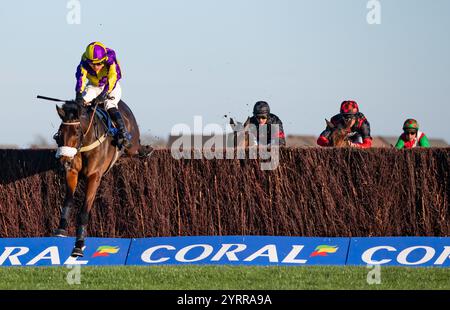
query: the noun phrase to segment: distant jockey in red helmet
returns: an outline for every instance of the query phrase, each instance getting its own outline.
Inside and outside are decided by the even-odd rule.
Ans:
[[[404,123],[403,128],[404,132],[399,138],[397,142],[395,147],[398,149],[402,149],[404,148],[409,149],[417,147],[421,147],[428,148],[431,146],[427,137],[423,132],[419,131],[419,127],[418,122],[414,119],[407,119]]]
[[[350,140],[349,144],[351,147],[362,148],[370,148],[372,145],[372,138],[370,134],[370,125],[363,113],[359,112],[358,104],[354,101],[345,101],[341,103],[340,113],[331,118],[331,122],[335,127],[342,126],[346,126],[347,122],[351,122],[349,136]],[[318,145],[325,147],[330,145],[329,139],[333,129],[328,126],[321,134],[317,141]]]

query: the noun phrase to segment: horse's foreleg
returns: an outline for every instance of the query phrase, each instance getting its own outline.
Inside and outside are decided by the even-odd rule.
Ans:
[[[85,201],[83,207],[78,214],[76,236],[76,241],[74,250],[71,255],[78,256],[83,256],[83,252],[82,250],[85,244],[85,239],[87,235],[86,228],[88,224],[89,218],[89,214],[96,196],[97,190],[100,184],[101,177],[99,173],[95,173],[87,178],[86,192]]]
[[[61,214],[59,226],[55,233],[56,236],[67,236],[67,229],[69,221],[71,208],[74,206],[74,196],[76,188],[78,181],[78,170],[71,169],[66,171],[66,182],[67,186],[66,195],[63,208]]]

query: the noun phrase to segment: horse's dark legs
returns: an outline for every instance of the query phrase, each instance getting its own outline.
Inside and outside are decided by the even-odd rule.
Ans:
[[[83,252],[82,251],[85,244],[85,238],[87,233],[86,230],[89,218],[89,214],[84,212],[83,212],[78,215],[77,223],[75,247],[73,253],[77,252],[79,254],[74,256],[83,256]]]
[[[83,256],[83,248],[85,244],[85,239],[87,235],[86,229],[89,219],[89,214],[93,204],[96,194],[98,188],[100,184],[101,177],[99,173],[95,173],[87,178],[86,192],[85,201],[83,207],[80,211],[78,215],[76,235],[76,241],[74,250],[72,252],[72,256]]]
[[[78,181],[78,173],[75,169],[71,169],[66,171],[66,178],[67,188],[66,195],[63,208],[61,214],[59,226],[55,233],[56,236],[67,236],[67,229],[69,221],[71,208],[74,206],[74,195]]]

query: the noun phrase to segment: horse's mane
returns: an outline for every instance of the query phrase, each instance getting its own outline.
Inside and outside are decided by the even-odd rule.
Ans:
[[[80,105],[74,102],[69,102],[71,103],[66,103],[62,105],[62,108],[66,114],[67,116],[67,114],[78,117],[82,117],[84,115],[82,114],[89,115],[89,117],[94,110],[91,106],[86,106]],[[73,120],[76,118],[70,118],[69,119]]]
[[[66,121],[79,121],[88,126],[91,120],[92,116],[94,117],[92,125],[97,135],[99,134],[99,130],[107,130],[108,126],[103,118],[99,117],[94,111],[94,108],[91,106],[83,106],[73,102],[63,104],[62,108],[64,111],[65,116],[64,119]],[[100,123],[104,126],[99,126]],[[94,113],[97,115],[92,115],[92,113]]]
[[[71,103],[64,103],[61,108],[64,112],[63,119],[63,121],[71,121],[78,120],[81,115],[79,107],[79,105],[74,102],[69,102]]]

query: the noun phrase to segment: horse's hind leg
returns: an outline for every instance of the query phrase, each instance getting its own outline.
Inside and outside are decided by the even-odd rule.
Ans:
[[[67,229],[69,222],[71,208],[74,206],[74,195],[78,181],[78,173],[75,169],[71,169],[66,171],[66,181],[67,185],[66,196],[64,201],[64,205],[61,214],[60,221],[58,229],[54,233],[54,235],[60,237],[65,237],[67,234]]]
[[[87,235],[86,228],[88,224],[89,218],[89,214],[95,198],[98,187],[99,187],[101,178],[100,173],[95,173],[87,178],[86,192],[85,201],[83,207],[80,211],[78,215],[77,223],[76,238],[75,246],[72,252],[72,256],[79,257],[83,257],[83,249],[85,245],[85,239]]]

